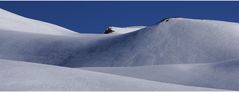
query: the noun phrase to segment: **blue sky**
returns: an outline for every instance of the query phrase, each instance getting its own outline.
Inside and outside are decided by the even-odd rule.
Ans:
[[[177,16],[189,18],[212,19],[228,21],[239,22],[239,2],[208,2],[210,1],[202,2],[185,2],[187,1],[181,2],[148,2],[144,1],[138,2],[131,2],[126,2],[0,2],[0,7],[7,10],[18,14],[27,17],[48,22],[62,26],[69,29],[83,33],[101,33],[109,26],[118,26],[122,27],[126,26],[145,25],[150,25],[160,21],[161,19],[169,17],[173,17]]]

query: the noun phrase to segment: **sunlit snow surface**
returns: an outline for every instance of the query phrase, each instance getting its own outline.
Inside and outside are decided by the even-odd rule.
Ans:
[[[113,32],[110,34],[123,34],[133,32],[144,28],[147,26],[137,26],[123,27],[117,27],[111,26],[113,27],[109,27],[109,30],[110,28]]]
[[[60,35],[77,35],[80,34],[75,32],[62,27],[52,24],[40,21],[27,18],[23,17],[7,11],[2,9],[0,9],[0,27],[1,30],[16,31],[23,32],[38,33],[43,34]]]
[[[140,28],[138,27],[132,27],[116,28],[119,33],[105,34],[80,34],[55,25],[26,18],[20,16],[0,9],[0,74],[0,90],[224,90],[239,90],[239,80],[237,79],[239,75],[239,46],[239,24],[236,23],[212,20],[205,20],[181,18],[171,18],[154,25]]]
[[[215,89],[196,87],[179,85],[166,83],[151,81],[140,79],[128,77],[114,75],[88,71],[79,69],[75,69],[48,65],[29,63],[4,60],[0,60],[0,74],[1,72],[0,79],[1,83],[0,84],[0,90],[41,90],[39,91],[48,90],[63,90],[67,91],[72,90],[131,90],[135,91],[144,90],[148,90],[152,91],[157,90],[166,90],[170,91],[177,90],[182,90],[186,91],[189,90],[217,90]]]

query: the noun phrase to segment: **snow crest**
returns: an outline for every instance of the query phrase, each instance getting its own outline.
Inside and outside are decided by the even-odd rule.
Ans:
[[[238,49],[239,41],[239,24],[237,23],[209,20],[188,19],[184,18],[172,18],[167,21],[164,21],[158,24],[127,34],[115,36],[114,38],[101,41],[97,44],[91,48],[85,50],[75,55],[66,65],[73,67],[86,66],[134,66],[149,65],[172,64],[200,63],[205,63],[225,61],[225,60],[237,58],[239,57],[239,47]]]
[[[103,33],[108,34],[110,33],[111,34],[123,34],[133,32],[144,28],[147,26],[137,26],[123,27],[117,27],[111,26],[113,27],[110,27]]]
[[[53,35],[78,35],[78,33],[62,27],[52,24],[36,20],[31,19],[17,15],[13,13],[7,11],[0,8],[0,26],[0,30],[16,31],[21,32],[26,32],[42,34]]]
[[[206,87],[222,89],[238,90],[239,81],[236,80],[239,74],[238,70],[239,50],[239,23],[211,20],[205,20],[181,18],[172,18],[166,19],[155,25],[144,27],[127,27],[123,28],[115,27],[111,27],[111,34],[80,34],[55,25],[22,17],[4,10],[0,9],[0,74],[0,90],[186,90],[213,90],[215,89],[199,88]],[[85,70],[98,71],[92,72]],[[192,86],[200,86],[200,87],[190,87]]]

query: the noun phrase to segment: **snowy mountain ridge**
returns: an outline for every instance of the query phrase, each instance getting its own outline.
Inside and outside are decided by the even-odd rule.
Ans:
[[[0,74],[0,90],[87,90],[215,90],[219,89],[232,90],[238,90],[239,81],[236,79],[239,75],[238,69],[239,61],[239,23],[228,22],[224,21],[181,18],[172,18],[166,19],[157,24],[149,26],[122,27],[112,27],[108,34],[80,34],[55,25],[26,18],[14,14],[0,9]]]
[[[112,35],[112,33],[115,34],[123,34],[133,32],[144,28],[147,26],[136,26],[122,27],[116,27],[112,26],[108,28],[107,29],[104,33],[107,34],[111,33]]]
[[[0,18],[1,16],[0,23],[0,29],[2,30],[13,31],[26,32],[35,33],[55,35],[77,35],[80,33],[75,32],[65,28],[52,24],[36,20],[35,20],[20,16],[2,9],[0,7]]]
[[[172,18],[168,21],[164,21],[158,24],[136,31],[122,35],[105,35],[99,34],[92,36],[88,36],[84,34],[78,35],[80,37],[57,37],[49,35],[29,34],[6,31],[1,31],[0,42],[0,58],[19,60],[64,66],[73,67],[106,66],[134,66],[149,65],[172,64],[197,63],[201,63],[218,62],[239,57],[239,47],[238,49],[239,41],[236,39],[239,39],[239,27],[238,23],[225,22],[209,20],[202,20],[179,18]],[[13,37],[7,35],[13,35]],[[41,45],[37,44],[41,43]]]
[[[168,21],[164,21],[158,24],[146,27],[146,28],[127,34],[117,36],[109,40],[102,41],[96,46],[90,48],[84,52],[83,51],[75,55],[73,59],[68,62],[67,66],[76,67],[95,66],[134,66],[149,65],[172,64],[197,63],[203,63],[218,62],[239,57],[239,48],[237,47],[239,44],[239,28],[239,24],[237,23],[219,21],[211,20],[203,20],[180,18],[172,18]],[[80,60],[82,62],[76,62]]]

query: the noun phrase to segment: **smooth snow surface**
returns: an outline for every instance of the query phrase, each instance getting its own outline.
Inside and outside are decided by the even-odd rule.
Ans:
[[[0,74],[1,72],[0,79],[1,83],[0,84],[0,90],[12,90],[10,91],[17,90],[38,90],[36,91],[50,90],[54,91],[59,90],[61,91],[66,90],[68,91],[73,90],[91,90],[89,91],[98,90],[96,91],[103,90],[136,90],[134,91],[141,90],[195,90],[214,90],[216,89],[204,88],[196,87],[184,86],[173,84],[157,82],[133,78],[120,76],[106,74],[94,72],[83,70],[74,69],[47,65],[28,63],[5,60],[0,60]]]
[[[147,26],[137,26],[123,27],[115,27],[113,26],[108,28],[110,29],[115,32],[110,33],[113,34],[123,34],[133,32],[144,28]]]
[[[200,63],[205,63],[225,61],[225,60],[237,58],[239,57],[239,24],[237,23],[219,21],[209,20],[203,20],[180,18],[172,18],[168,21],[164,21],[158,24],[151,26],[145,28],[134,32],[122,35],[114,36],[114,38],[104,40],[100,41],[91,48],[86,49],[74,55],[70,61],[65,65],[72,67],[99,66],[136,66],[149,65],[172,64],[177,64]]]
[[[71,67],[108,66],[137,66],[150,65],[173,64],[203,63],[218,62],[239,57],[239,24],[237,23],[209,20],[202,20],[179,18],[171,18],[168,22],[164,21],[160,23],[131,33],[119,35],[105,34],[94,34],[96,35],[81,34],[77,36],[59,36],[35,34],[0,30],[0,58],[7,59],[21,60],[25,61],[58,65]]]
[[[0,86],[0,90],[215,90],[210,88],[233,90],[238,90],[239,80],[237,79],[239,75],[238,69],[239,51],[239,23],[228,22],[212,20],[205,20],[181,18],[170,18],[152,26],[142,27],[129,27],[123,28],[113,27],[116,33],[108,34],[80,34],[55,25],[26,18],[17,15],[0,9]]]
[[[222,89],[235,90],[239,90],[238,86],[239,84],[239,80],[237,80],[237,79],[239,75],[239,58],[238,60],[234,60],[221,62],[217,63],[213,63],[207,64],[209,63],[197,64],[183,64],[163,65],[146,66],[132,67],[94,67],[82,68],[84,69],[94,71],[107,73],[120,75],[122,76],[126,76],[143,79],[161,82],[171,83],[178,84],[189,85],[193,86],[206,87]]]
[[[7,11],[0,8],[0,30],[16,31],[23,32],[39,33],[42,34],[59,35],[76,35],[79,34],[75,32],[59,26],[52,24],[40,21],[27,18],[17,15]]]

